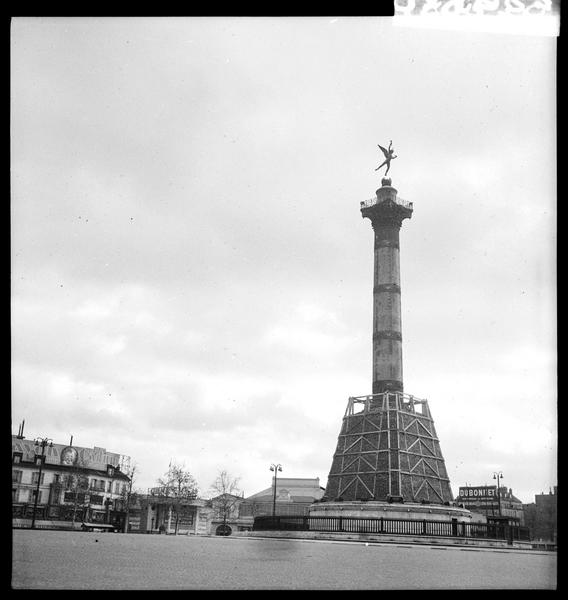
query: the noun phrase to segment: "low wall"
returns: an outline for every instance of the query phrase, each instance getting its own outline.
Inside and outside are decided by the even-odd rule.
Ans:
[[[327,532],[293,531],[259,531],[257,532],[235,532],[232,536],[245,537],[299,539],[347,541],[407,544],[414,544],[446,546],[462,546],[496,548],[518,548],[530,550],[532,546],[531,542],[515,541],[509,545],[506,540],[458,538],[403,535]]]
[[[76,521],[73,525],[73,521],[45,520],[36,519],[34,527],[37,529],[69,530],[82,530],[82,521]],[[32,519],[16,518],[12,518],[12,528],[18,528],[31,529]]]
[[[345,517],[368,518],[379,518],[423,520],[448,522],[455,518],[458,522],[475,522],[479,520],[468,509],[442,505],[429,505],[414,503],[406,503],[402,504],[373,501],[363,502],[346,501],[342,502],[336,502],[314,503],[309,507],[309,517]]]

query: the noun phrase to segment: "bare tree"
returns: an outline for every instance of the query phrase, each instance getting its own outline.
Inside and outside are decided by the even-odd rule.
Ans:
[[[198,485],[196,481],[189,471],[186,471],[184,465],[176,465],[175,463],[170,465],[168,470],[163,478],[158,479],[158,483],[161,488],[162,495],[172,500],[170,506],[174,508],[176,513],[175,530],[177,536],[178,530],[179,522],[183,505],[187,501],[196,499],[198,494]]]
[[[85,473],[87,466],[83,458],[78,458],[68,473],[66,480],[66,489],[73,492],[73,504],[72,527],[74,527],[76,519],[76,515],[78,504],[83,509],[85,505],[85,495],[88,491],[89,484],[87,475]]]
[[[125,512],[125,516],[123,532],[127,533],[129,529],[130,507],[135,504],[137,500],[137,494],[131,490],[139,470],[137,464],[133,464],[127,471],[125,474],[129,477],[129,481],[128,485],[123,487],[121,493],[121,499],[122,507]]]
[[[221,470],[215,480],[211,485],[211,491],[215,496],[212,500],[220,515],[223,519],[223,530],[226,531],[227,525],[227,520],[234,508],[241,499],[239,485],[240,478],[233,477],[225,470]]]

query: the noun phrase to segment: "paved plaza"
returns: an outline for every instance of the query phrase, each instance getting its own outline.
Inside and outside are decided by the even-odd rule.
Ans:
[[[16,589],[111,589],[115,590],[202,589],[556,589],[557,554],[513,549],[498,550],[399,544],[320,541],[227,537],[209,537],[13,530],[12,587]]]

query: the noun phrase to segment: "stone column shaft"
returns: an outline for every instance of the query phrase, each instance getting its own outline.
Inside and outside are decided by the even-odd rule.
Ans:
[[[372,349],[372,393],[377,394],[387,391],[403,391],[402,342],[399,232],[403,219],[412,217],[412,204],[397,199],[397,190],[390,185],[391,181],[385,178],[376,193],[378,199],[362,204],[362,216],[370,219],[374,232],[373,320]]]
[[[401,309],[399,242],[399,228],[395,226],[382,226],[375,222],[373,308],[373,330],[372,339],[373,345],[372,384],[372,394],[380,393],[389,390],[403,392]]]

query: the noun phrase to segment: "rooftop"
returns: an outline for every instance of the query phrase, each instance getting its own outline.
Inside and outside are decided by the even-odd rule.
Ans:
[[[119,467],[124,472],[128,470],[130,462],[130,457],[122,454],[107,451],[105,448],[98,447],[88,448],[74,445],[64,444],[59,444],[54,442],[52,446],[45,446],[45,465],[62,465],[62,454],[65,449],[71,447],[78,452],[75,454],[78,458],[77,463],[84,467],[97,470],[104,470],[108,464]],[[22,453],[22,460],[26,462],[34,461],[35,454],[41,454],[34,443],[34,439],[27,439],[19,435],[12,435],[12,453],[17,452]]]
[[[276,487],[277,501],[289,501],[296,502],[303,501],[308,502],[314,499],[319,499],[323,496],[324,490],[320,485],[319,478],[286,478],[278,477]],[[268,499],[272,500],[274,492],[274,487],[272,486],[245,498],[249,500],[264,501]]]

